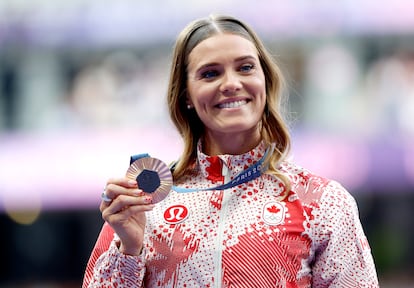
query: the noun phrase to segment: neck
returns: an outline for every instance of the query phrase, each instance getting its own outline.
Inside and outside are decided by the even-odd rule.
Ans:
[[[217,133],[207,133],[204,138],[203,147],[204,153],[211,156],[216,155],[230,154],[231,155],[239,155],[247,152],[255,148],[259,144],[261,140],[261,136],[259,131],[255,131],[254,133],[237,133],[233,134],[229,133],[218,133],[221,135],[217,135]]]

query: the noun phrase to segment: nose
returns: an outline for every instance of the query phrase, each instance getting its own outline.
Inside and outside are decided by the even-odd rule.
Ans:
[[[240,77],[235,71],[227,71],[223,74],[222,81],[220,86],[220,90],[224,95],[233,94],[238,91],[242,88],[242,85]]]

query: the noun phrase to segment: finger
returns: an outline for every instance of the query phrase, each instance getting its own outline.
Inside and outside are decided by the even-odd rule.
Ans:
[[[137,182],[134,180],[129,180],[126,178],[118,179],[112,179],[108,181],[104,189],[106,197],[111,199],[115,199],[118,195],[123,194],[124,194],[132,196],[138,196],[143,195],[143,191],[137,187]],[[111,201],[106,201],[109,202]]]
[[[102,214],[102,218],[106,221],[111,224],[116,224],[116,222],[120,222],[125,220],[131,217],[135,217],[139,215],[141,213],[153,210],[155,206],[155,204],[150,204],[146,205],[137,205],[127,206],[125,207],[121,210],[116,213],[113,214],[109,213],[106,209]]]
[[[147,195],[142,196],[138,195],[133,195],[121,194],[115,198],[114,199],[111,203],[109,203],[102,201],[100,208],[101,212],[108,214],[115,214],[120,212],[131,206],[136,206],[136,205],[140,206],[147,205],[152,203],[152,197]]]
[[[109,190],[105,189],[101,196],[102,201],[101,202],[100,207],[100,211],[102,212],[111,205],[114,199],[115,199],[121,195],[126,195],[130,197],[139,197],[145,195],[145,193],[140,190],[132,191],[134,192],[126,191],[125,192],[125,188],[119,187],[110,187]]]
[[[123,177],[125,178],[110,178],[107,182],[105,187],[106,189],[109,185],[113,185],[120,186],[126,188],[138,188],[137,181],[132,179],[127,178]]]
[[[151,211],[155,208],[155,204],[149,204],[147,205],[139,205],[127,206],[125,207],[121,210],[116,213],[109,213],[108,210],[104,210],[104,212],[102,212],[102,219],[107,222],[112,226],[116,226],[125,221],[127,221],[131,219],[131,217],[136,219],[140,219],[142,216],[145,222],[145,212]]]

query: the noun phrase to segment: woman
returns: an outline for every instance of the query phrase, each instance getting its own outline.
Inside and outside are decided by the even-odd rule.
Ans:
[[[372,256],[359,219],[356,203],[353,198],[340,184],[316,175],[286,160],[290,145],[289,133],[280,111],[283,83],[281,72],[253,30],[237,19],[226,16],[212,16],[191,22],[179,35],[175,47],[168,91],[170,115],[184,141],[184,150],[173,170],[174,187],[162,202],[153,205],[151,195],[138,189],[137,182],[126,179],[111,179],[107,182],[104,201],[99,205],[105,223],[90,258],[83,283],[84,287],[216,287],[377,287],[378,283]]]

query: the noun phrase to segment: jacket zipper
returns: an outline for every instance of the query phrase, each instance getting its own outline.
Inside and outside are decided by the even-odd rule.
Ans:
[[[215,278],[214,288],[222,288],[222,252],[223,234],[226,215],[227,217],[228,202],[232,194],[227,193],[227,189],[222,191],[223,194],[221,210],[219,214],[218,235],[216,242],[217,252],[218,250],[215,266],[216,267],[215,271],[215,275],[214,280]],[[223,184],[230,182],[230,174],[226,165],[223,162],[222,170],[222,174],[224,178]]]

